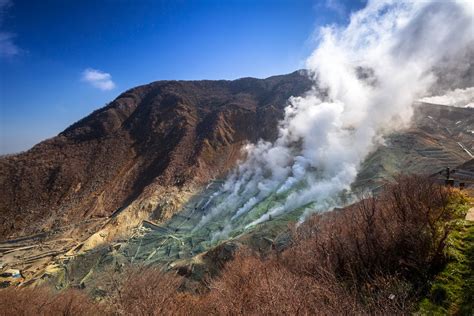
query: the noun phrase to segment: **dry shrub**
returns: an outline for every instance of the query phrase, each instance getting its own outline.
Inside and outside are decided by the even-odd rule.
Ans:
[[[96,304],[84,293],[77,290],[67,290],[58,293],[47,287],[27,288],[12,287],[0,290],[0,315],[81,315],[103,315],[104,312],[100,306]]]
[[[276,258],[268,258],[263,260],[255,256],[249,256],[243,255],[238,257],[226,267],[221,277],[212,282],[210,292],[206,295],[200,298],[200,314],[205,315],[211,314],[222,315],[340,315],[344,314],[363,315],[371,314],[388,315],[399,315],[406,314],[413,308],[415,301],[410,297],[411,285],[395,277],[378,277],[369,281],[362,287],[351,287],[332,273],[321,273],[317,278],[300,274],[296,274]]]
[[[419,279],[423,280],[442,263],[446,238],[451,228],[449,223],[456,215],[449,207],[450,192],[425,178],[417,176],[400,176],[395,184],[388,185],[380,196],[367,198],[341,211],[314,216],[296,230],[295,245],[285,253],[288,266],[302,274],[317,275],[322,270],[328,270],[343,278],[348,278],[357,283],[379,275],[399,273],[415,281]]]
[[[364,199],[358,203],[342,210],[316,215],[294,230],[293,245],[285,251],[262,260],[256,256],[241,254],[223,270],[221,277],[211,282],[211,290],[205,299],[212,313],[221,314],[377,314],[408,314],[415,308],[417,300],[427,281],[444,260],[443,252],[447,235],[451,228],[449,221],[457,216],[449,206],[450,197],[453,193],[423,177],[413,176],[400,176],[396,183],[387,185],[381,195]]]
[[[250,256],[241,254],[225,268],[221,277],[212,282],[210,291],[206,297],[208,312],[213,314],[226,315],[283,315],[309,314],[330,315],[339,314],[350,311],[354,312],[361,311],[361,306],[347,290],[334,280],[329,283],[327,278],[317,282],[312,278],[307,276],[294,274],[277,260],[273,259],[263,260],[255,256]]]
[[[157,268],[153,267],[129,267],[119,273],[111,273],[106,291],[108,292],[108,303],[111,312],[124,315],[168,315],[185,314],[192,307],[187,303],[195,298],[190,295],[179,292],[183,279],[172,273],[164,273]]]

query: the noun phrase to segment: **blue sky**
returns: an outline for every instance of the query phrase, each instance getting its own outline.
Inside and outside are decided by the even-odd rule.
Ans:
[[[262,78],[277,74],[288,73],[303,67],[304,61],[316,46],[315,33],[320,26],[332,23],[345,23],[351,11],[363,6],[363,0],[214,0],[193,1],[175,0],[164,1],[140,0],[40,0],[0,0],[0,154],[22,151],[47,138],[54,136],[79,119],[112,100],[123,91],[135,86],[163,79],[232,79],[249,76]]]

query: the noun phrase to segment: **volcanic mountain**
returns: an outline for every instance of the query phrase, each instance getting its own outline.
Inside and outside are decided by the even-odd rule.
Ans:
[[[167,192],[194,184],[204,184],[210,179],[221,176],[232,167],[240,156],[240,147],[247,142],[255,142],[261,138],[272,141],[277,135],[277,123],[282,117],[289,97],[302,94],[311,88],[312,82],[298,71],[288,75],[271,77],[266,79],[243,78],[235,81],[160,81],[128,90],[112,102],[69,127],[57,136],[40,143],[27,152],[0,158],[0,238],[33,233],[93,218],[107,217],[119,209],[151,192]],[[161,217],[160,210],[153,210],[155,217]]]
[[[69,127],[57,136],[42,142],[26,152],[0,157],[0,238],[6,240],[0,244],[2,265],[21,269],[26,279],[38,279],[51,272],[51,267],[63,266],[78,254],[86,254],[85,259],[69,263],[68,273],[87,266],[84,262],[92,258],[87,269],[74,274],[85,278],[100,258],[112,258],[118,251],[123,260],[147,260],[151,258],[168,262],[205,252],[212,229],[223,230],[218,220],[197,235],[192,231],[197,209],[201,210],[219,182],[243,155],[241,149],[245,143],[254,143],[261,139],[272,141],[278,137],[278,122],[283,118],[289,97],[303,95],[311,89],[316,89],[303,70],[293,73],[264,79],[244,78],[232,81],[160,81],[130,89],[119,96],[112,102]],[[474,109],[450,107],[421,103],[415,105],[415,114],[410,128],[387,136],[384,144],[366,158],[353,189],[375,189],[398,172],[432,174],[446,167],[456,167],[472,159],[474,144]],[[256,226],[251,235],[266,238],[267,232]],[[186,232],[179,238],[170,234],[181,230]],[[253,239],[245,232],[241,239]],[[278,231],[271,227],[272,239]]]

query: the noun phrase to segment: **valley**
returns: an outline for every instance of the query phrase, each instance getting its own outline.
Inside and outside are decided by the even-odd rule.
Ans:
[[[138,199],[122,206],[108,216],[93,217],[90,211],[83,211],[85,215],[82,220],[31,235],[8,239],[0,243],[1,262],[4,269],[19,269],[26,284],[52,284],[58,288],[73,287],[85,287],[92,293],[102,281],[101,275],[108,269],[134,264],[162,266],[164,270],[175,269],[197,280],[204,278],[215,270],[215,260],[209,256],[219,256],[219,248],[230,252],[223,256],[229,256],[242,244],[259,251],[267,251],[276,247],[286,247],[289,241],[285,236],[287,224],[300,221],[308,210],[331,210],[312,202],[275,216],[265,215],[271,209],[283,206],[288,195],[305,187],[305,180],[289,191],[276,191],[243,208],[249,200],[257,196],[259,191],[240,190],[236,195],[224,189],[226,180],[221,176],[222,180],[194,181],[186,180],[184,185],[176,186],[149,185]],[[352,187],[353,194],[341,198],[339,207],[343,207],[367,192],[376,192],[397,174],[402,173],[433,174],[447,167],[454,168],[469,160],[474,147],[474,137],[470,130],[474,124],[474,109],[449,107],[430,104],[417,104],[414,119],[409,128],[386,137],[384,144],[378,147],[364,162]],[[263,216],[266,220],[258,224],[252,224]],[[41,222],[33,221],[35,228]]]

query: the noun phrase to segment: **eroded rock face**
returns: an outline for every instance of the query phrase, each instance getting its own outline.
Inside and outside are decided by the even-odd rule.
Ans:
[[[282,118],[285,106],[289,97],[301,95],[311,88],[311,81],[301,73],[295,73],[263,79],[245,78],[233,81],[161,81],[138,87],[125,92],[108,105],[74,124],[58,135],[37,145],[26,153],[0,158],[0,238],[33,233],[42,230],[79,222],[89,218],[109,216],[117,210],[139,199],[146,199],[153,191],[154,187],[188,187],[191,183],[199,185],[228,171],[241,155],[240,148],[246,142],[254,142],[261,138],[268,140],[276,138],[278,120]]]

